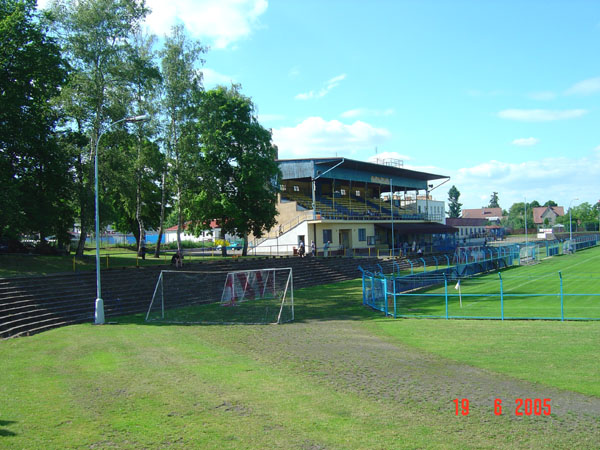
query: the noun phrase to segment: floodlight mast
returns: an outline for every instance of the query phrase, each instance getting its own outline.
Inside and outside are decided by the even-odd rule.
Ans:
[[[104,309],[104,304],[101,295],[100,257],[99,232],[99,210],[98,187],[98,153],[99,143],[103,135],[111,128],[115,125],[122,122],[131,123],[146,121],[150,119],[149,115],[146,114],[142,115],[126,117],[109,124],[103,132],[99,136],[95,143],[94,160],[95,188],[95,233],[96,255],[96,285],[97,294],[95,304],[95,324],[105,324]]]

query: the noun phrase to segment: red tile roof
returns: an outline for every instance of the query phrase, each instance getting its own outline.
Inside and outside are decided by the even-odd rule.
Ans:
[[[543,224],[543,220],[542,216],[549,208],[557,217],[564,216],[564,207],[560,206],[555,206],[551,207],[533,207],[533,219],[534,223],[539,224]]]
[[[494,217],[502,217],[502,208],[481,208],[477,209],[462,209],[462,218],[477,218],[481,219],[484,218],[486,219]]]

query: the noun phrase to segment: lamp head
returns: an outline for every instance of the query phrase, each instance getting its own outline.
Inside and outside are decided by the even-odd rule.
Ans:
[[[142,115],[129,117],[125,119],[125,122],[129,123],[133,123],[147,121],[151,119],[150,115],[146,114]]]

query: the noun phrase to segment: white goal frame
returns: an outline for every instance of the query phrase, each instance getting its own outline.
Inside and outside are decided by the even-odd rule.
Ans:
[[[283,292],[281,296],[281,302],[276,324],[281,322],[281,317],[286,299],[289,291],[290,295],[289,303],[291,311],[291,317],[290,321],[294,321],[294,301],[293,278],[293,269],[289,267],[276,268],[270,267],[271,268],[241,270],[228,272],[223,289],[221,300],[221,305],[226,306],[234,306],[245,301],[248,286],[254,288],[257,286],[250,286],[248,274],[252,273],[265,272],[271,273],[274,279],[259,280],[258,287],[262,289],[258,298],[266,298],[266,292],[271,282],[276,286],[276,280],[277,272],[289,271]],[[235,276],[244,274],[247,275],[243,281],[244,285],[239,287],[242,288],[241,296],[235,296],[233,292],[235,288]],[[231,291],[228,296],[227,291]]]
[[[235,306],[246,301],[251,301],[255,299],[269,298],[267,291],[270,285],[270,282],[275,289],[277,272],[287,272],[285,284],[280,286],[277,297],[281,299],[276,321],[263,323],[282,323],[294,321],[294,300],[293,277],[293,269],[289,267],[278,268],[274,267],[259,269],[251,269],[228,272],[222,271],[207,272],[172,270],[162,270],[159,275],[153,293],[152,298],[145,317],[145,321],[148,321],[154,307],[158,308],[158,302],[160,302],[160,318],[165,319],[165,307],[164,274],[187,274],[193,276],[219,274],[225,276],[225,283],[221,295],[220,304],[223,306]],[[272,278],[268,277],[267,280],[259,280],[258,283],[262,289],[258,297],[246,298],[249,276],[242,277],[245,281],[245,286],[239,286],[240,297],[232,295],[229,299],[225,294],[228,289],[233,288],[233,284],[229,282],[230,278],[234,280],[237,275],[267,271]],[[291,314],[291,318],[282,321],[282,314],[284,310],[284,306],[288,306]],[[183,323],[206,323],[204,322],[180,322]],[[218,322],[222,324],[229,324],[229,322]],[[216,299],[212,303],[220,303]],[[253,289],[255,296],[257,292]],[[252,288],[257,287],[254,284]]]

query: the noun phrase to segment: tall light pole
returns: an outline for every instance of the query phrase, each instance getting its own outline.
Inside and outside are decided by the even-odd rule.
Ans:
[[[569,206],[569,212],[570,238],[570,247],[572,251],[572,225],[571,214],[572,216],[571,206],[573,201],[580,200],[577,198],[573,198],[570,203]]]
[[[105,323],[103,298],[102,300],[101,295],[100,260],[99,225],[99,210],[98,187],[98,150],[100,141],[105,132],[115,125],[122,122],[131,123],[146,121],[150,118],[148,115],[142,115],[138,116],[133,116],[124,118],[114,122],[107,126],[105,130],[100,134],[95,144],[94,168],[95,174],[95,232],[96,254],[96,273],[97,295],[95,305],[95,324],[103,324]]]

